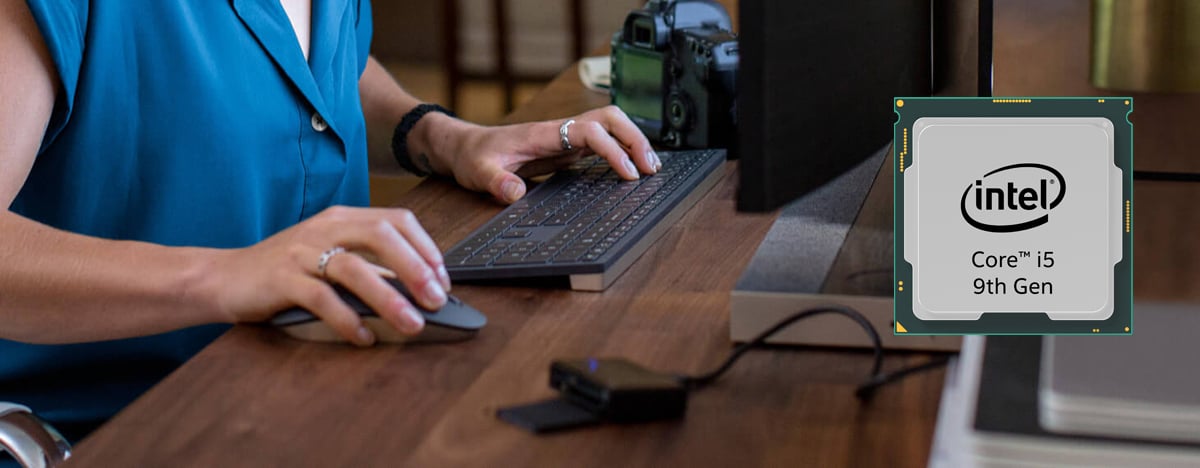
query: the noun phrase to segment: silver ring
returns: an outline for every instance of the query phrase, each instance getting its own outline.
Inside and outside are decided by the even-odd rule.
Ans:
[[[329,262],[333,257],[346,251],[345,248],[339,246],[328,250],[322,253],[318,261],[317,268],[318,273],[322,279],[326,279],[326,268]]]
[[[563,151],[569,151],[574,149],[570,142],[568,136],[568,127],[576,122],[572,119],[571,119],[566,121],[560,126],[559,131],[561,146]]]

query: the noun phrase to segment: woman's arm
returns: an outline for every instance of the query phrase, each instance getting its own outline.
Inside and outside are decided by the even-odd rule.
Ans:
[[[627,116],[613,105],[569,118],[577,121],[568,129],[573,151],[563,151],[558,128],[567,119],[494,127],[476,125],[438,113],[428,113],[412,128],[407,141],[415,164],[436,173],[455,177],[459,184],[470,189],[490,192],[499,200],[510,203],[525,195],[525,184],[521,177],[548,172],[585,154],[596,153],[603,157],[626,179],[637,179],[639,173],[654,174],[661,164],[646,138]],[[404,115],[421,102],[401,88],[385,69],[372,56],[359,82],[360,96],[372,143],[371,162],[373,170],[398,169],[389,145],[393,129]]]
[[[0,337],[33,342],[84,341],[158,332],[219,320],[214,308],[197,300],[185,301],[189,288],[198,285],[204,252],[196,249],[169,249],[130,242],[110,242],[62,232],[18,216],[6,209],[0,216],[0,316]],[[4,0],[0,5],[0,104],[0,202],[9,207],[28,176],[49,121],[56,95],[61,86],[54,71],[54,65],[26,5],[20,0]]]
[[[104,240],[57,230],[5,210],[0,213],[0,338],[35,343],[83,342],[147,335],[204,323],[260,321],[289,306],[300,305],[314,312],[347,339],[366,346],[375,339],[315,270],[320,253],[335,246],[372,253],[394,271],[425,307],[440,307],[449,284],[439,251],[409,211],[333,208],[251,247],[234,250],[168,247],[140,242]],[[41,35],[23,0],[0,0],[0,204],[9,207],[31,171],[61,85]],[[397,328],[412,334],[424,325],[419,314],[358,255],[337,255],[327,264],[326,277],[345,285]]]
[[[397,173],[402,170],[393,156],[391,145],[394,130],[405,113],[422,102],[405,91],[373,56],[368,58],[366,67],[359,81],[360,98],[368,132],[368,150],[370,170],[374,173]]]

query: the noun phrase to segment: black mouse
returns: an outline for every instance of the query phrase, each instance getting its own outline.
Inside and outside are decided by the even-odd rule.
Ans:
[[[486,316],[452,295],[448,295],[447,303],[440,309],[435,311],[427,310],[421,307],[404,285],[397,280],[385,278],[387,282],[393,286],[412,303],[425,319],[425,327],[416,335],[405,335],[397,330],[350,291],[339,285],[333,286],[341,299],[362,317],[363,325],[374,333],[379,343],[437,342],[458,341],[473,338],[487,322]],[[308,341],[329,342],[347,342],[311,312],[299,307],[295,307],[277,314],[269,323],[295,338]]]

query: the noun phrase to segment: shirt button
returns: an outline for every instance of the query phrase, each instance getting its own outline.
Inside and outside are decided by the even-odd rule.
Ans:
[[[314,113],[311,118],[311,125],[314,130],[318,132],[324,132],[328,127],[327,123],[322,116],[317,113]]]

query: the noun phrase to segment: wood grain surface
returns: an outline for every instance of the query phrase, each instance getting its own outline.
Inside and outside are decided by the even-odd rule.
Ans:
[[[715,466],[876,465],[898,459],[921,465],[926,456],[941,382],[940,373],[887,388],[868,406],[861,406],[852,392],[871,364],[867,353],[803,349],[779,349],[751,353],[716,386],[693,395],[685,420],[632,426],[607,426],[538,438],[495,419],[496,408],[551,397],[547,370],[552,358],[588,356],[623,356],[664,371],[701,372],[717,364],[731,349],[728,333],[728,293],[774,219],[774,214],[741,214],[734,212],[736,163],[727,163],[722,181],[604,293],[572,292],[556,286],[456,285],[454,294],[488,314],[490,323],[476,339],[460,344],[361,349],[294,341],[267,327],[237,326],[77,447],[75,463],[85,465],[452,466],[648,466],[676,465]],[[415,211],[442,249],[458,241],[503,208],[483,195],[465,192],[446,180],[429,180],[397,202]],[[512,117],[513,121],[569,115],[607,102],[604,96],[583,90],[571,69]],[[894,356],[885,361],[889,369],[920,361],[924,356]]]
[[[732,286],[774,219],[774,214],[743,214],[734,212],[736,163],[728,163],[722,181],[605,293],[572,292],[555,285],[456,285],[453,293],[488,314],[490,323],[475,340],[456,344],[362,349],[294,341],[267,327],[237,326],[76,447],[72,466],[624,466],[923,466],[927,460],[944,372],[922,374],[881,390],[871,404],[861,405],[851,393],[870,365],[867,353],[805,348],[776,348],[751,352],[716,385],[692,395],[684,420],[625,426],[602,426],[540,438],[500,422],[493,416],[497,408],[551,397],[547,366],[556,357],[623,356],[663,371],[700,372],[716,364],[729,352],[728,305]],[[1004,94],[1090,94],[1086,87],[1086,51],[1054,52],[1055,47],[1078,49],[1079,43],[1059,37],[1065,24],[1086,23],[1087,0],[997,2],[997,91]],[[1140,298],[1200,300],[1200,249],[1198,245],[1200,184],[1138,183],[1135,198],[1136,290]],[[469,193],[444,180],[429,180],[396,202],[414,210],[442,249],[456,243],[502,208],[484,195]],[[573,66],[509,119],[513,122],[566,116],[607,103],[607,97],[582,90]],[[1173,167],[1196,163],[1193,132],[1143,146],[1143,127],[1138,126],[1138,163]],[[885,359],[885,370],[925,361],[924,354],[895,354]],[[1045,69],[1078,69],[1082,59],[1084,77],[1064,78]],[[1187,107],[1164,98],[1161,111],[1169,113]]]

